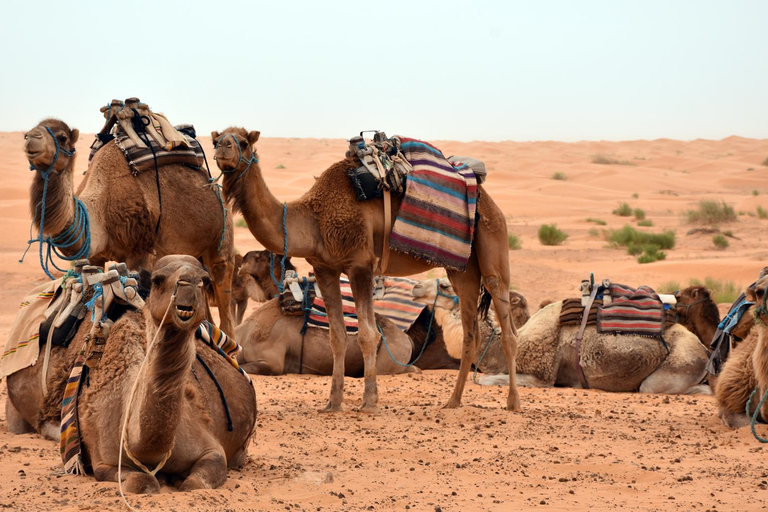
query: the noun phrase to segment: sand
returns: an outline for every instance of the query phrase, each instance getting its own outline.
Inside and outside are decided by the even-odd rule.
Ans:
[[[763,510],[768,496],[768,471],[762,447],[747,429],[734,432],[720,425],[712,397],[624,394],[572,389],[520,389],[524,412],[516,415],[502,410],[506,390],[468,384],[460,410],[441,410],[455,382],[455,371],[441,371],[379,378],[381,415],[371,417],[354,411],[362,399],[362,381],[346,379],[346,413],[327,415],[316,412],[327,400],[330,384],[327,377],[294,376],[253,378],[261,413],[247,466],[231,472],[223,488],[182,494],[167,486],[159,496],[128,498],[140,510],[503,510],[540,508],[546,510]],[[486,161],[489,171],[486,189],[507,215],[510,232],[518,236],[523,249],[509,252],[514,288],[526,295],[533,308],[542,300],[577,295],[578,283],[590,274],[632,286],[683,286],[710,278],[745,287],[768,261],[768,220],[758,219],[757,206],[768,210],[768,141],[731,137],[723,140],[594,142],[470,142],[432,141],[447,154],[471,155]],[[9,435],[4,413],[5,383],[0,385],[0,507],[15,510],[120,510],[117,485],[63,474],[57,444],[35,435]],[[22,132],[0,133],[0,214],[3,231],[0,254],[4,285],[0,291],[0,339],[5,340],[23,293],[44,278],[34,246],[23,264],[17,263],[29,236],[28,189],[32,176],[22,152]],[[266,181],[278,198],[288,200],[299,197],[325,168],[343,156],[347,144],[342,139],[264,139],[257,144]],[[623,201],[643,210],[654,225],[644,231],[675,230],[678,242],[663,261],[641,265],[623,250],[609,248],[600,231],[637,223],[610,213]],[[711,234],[685,234],[697,226],[684,223],[683,214],[704,198],[727,202],[738,212],[738,221],[718,226],[731,234],[727,250],[715,250]],[[570,236],[561,246],[542,246],[537,239],[537,229],[553,222]],[[261,247],[245,227],[236,227],[236,245],[241,252]],[[77,175],[86,169],[91,135],[83,135],[78,145]],[[595,154],[603,154],[632,165],[591,163]],[[210,138],[201,138],[210,158]],[[590,218],[604,220],[604,227],[585,220]],[[760,426],[757,431],[768,437],[768,428]],[[565,180],[552,179],[555,173],[565,174]]]

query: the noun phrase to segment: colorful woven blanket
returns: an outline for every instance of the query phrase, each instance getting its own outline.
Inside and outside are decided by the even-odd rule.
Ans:
[[[597,327],[599,333],[614,333],[635,334],[653,336],[661,336],[664,331],[664,323],[665,315],[663,305],[655,291],[645,285],[635,289],[617,284],[610,284],[610,293],[613,301],[598,310]]]
[[[215,350],[223,357],[250,382],[251,380],[247,373],[241,368],[235,358],[237,354],[241,351],[241,347],[234,339],[230,337],[220,329],[206,320],[204,320],[195,332],[196,336]]]
[[[48,281],[36,287],[25,297],[21,303],[15,320],[5,344],[0,361],[0,379],[32,365],[37,361],[40,347],[39,340],[40,326],[45,317],[44,315],[56,292],[61,287],[64,277],[53,281]]]
[[[412,300],[412,288],[418,282],[410,279],[386,277],[384,283],[385,288],[383,297],[374,301],[374,312],[388,318],[400,329],[407,330],[419,316],[425,305]],[[341,288],[345,325],[348,334],[354,334],[358,332],[358,323],[354,301],[350,285],[346,278],[342,278],[340,284]],[[307,326],[329,329],[325,303],[322,298],[315,298],[307,320]]]
[[[400,207],[390,238],[390,248],[447,268],[464,270],[470,255],[474,233],[477,195],[477,182],[473,171],[465,164],[461,163],[454,167],[443,155],[441,151],[428,143],[412,139],[401,137],[401,151],[413,167],[413,171],[407,175],[405,196]]]

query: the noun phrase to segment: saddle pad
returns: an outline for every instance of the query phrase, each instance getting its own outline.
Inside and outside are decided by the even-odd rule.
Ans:
[[[610,284],[610,291],[613,300],[609,305],[605,305],[598,310],[597,329],[599,333],[614,333],[635,334],[653,336],[661,336],[664,331],[664,324],[665,316],[663,304],[654,290],[646,286],[642,286],[635,290],[627,286],[616,284]]]
[[[198,141],[184,134],[183,136],[191,147],[177,147],[171,150],[167,151],[157,144],[153,139],[149,138],[152,149],[142,146],[137,146],[125,133],[119,132],[115,139],[117,146],[121,149],[134,173],[155,169],[153,150],[157,160],[158,167],[173,164],[184,165],[198,169],[202,167],[204,163],[203,151]]]
[[[348,279],[341,277],[340,282],[342,301],[342,306],[346,330],[348,334],[356,334],[358,331],[358,323],[352,291]],[[329,329],[328,319],[327,315],[325,301],[321,298],[315,296],[306,323],[308,326],[318,328]]]
[[[50,305],[55,293],[60,287],[64,278],[60,278],[54,281],[48,281],[34,288],[22,301],[6,342],[0,360],[0,379],[32,365],[37,361],[40,347],[39,339],[41,322],[45,319],[44,314]]]
[[[448,162],[439,149],[425,142],[401,137],[401,151],[413,167],[413,171],[407,175],[405,196],[398,212],[390,238],[390,249],[425,260],[434,265],[464,271],[469,258],[474,234],[477,194],[477,182],[474,172],[464,163],[455,166]]]
[[[582,317],[584,310],[584,306],[582,306],[580,298],[570,298],[562,301],[561,313],[559,319],[560,326],[569,325],[581,325]],[[603,302],[602,300],[595,300],[589,314],[587,325],[596,325],[597,321],[597,313]],[[676,323],[676,315],[674,309],[665,309],[665,329]]]

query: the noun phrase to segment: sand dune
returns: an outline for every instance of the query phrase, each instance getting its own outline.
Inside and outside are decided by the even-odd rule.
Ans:
[[[468,386],[463,409],[443,412],[435,408],[447,399],[455,374],[440,372],[431,375],[382,378],[381,417],[371,418],[352,412],[329,417],[316,413],[328,393],[329,379],[300,376],[255,379],[261,414],[249,465],[232,473],[224,489],[181,495],[168,492],[153,498],[130,498],[144,508],[215,510],[405,510],[502,510],[549,505],[551,510],[666,509],[757,510],[765,501],[767,467],[757,444],[746,431],[731,432],[718,425],[712,398],[643,396],[568,390],[522,390],[523,415],[510,415],[500,410],[503,390]],[[632,286],[657,286],[673,281],[685,287],[691,279],[733,281],[738,288],[751,283],[768,260],[768,220],[756,216],[758,206],[768,211],[768,141],[733,137],[721,140],[666,140],[554,142],[432,141],[447,154],[470,155],[485,161],[489,171],[485,188],[507,215],[509,230],[520,238],[523,249],[509,252],[514,287],[528,297],[530,303],[576,295],[579,282],[590,274]],[[4,412],[0,412],[0,506],[16,509],[72,510],[118,508],[114,484],[97,484],[90,478],[63,476],[55,444],[33,436],[8,435]],[[28,190],[32,177],[22,151],[22,132],[0,133],[0,224],[0,260],[4,286],[0,288],[0,339],[5,340],[20,299],[33,284],[44,279],[34,246],[23,264],[18,263],[29,236]],[[265,179],[278,199],[298,198],[327,166],[343,157],[347,144],[343,139],[280,139],[264,137],[257,144]],[[641,265],[623,250],[608,247],[601,232],[637,222],[611,213],[622,202],[643,210],[654,226],[638,229],[651,232],[674,230],[678,242],[663,261]],[[738,212],[738,221],[718,226],[733,235],[726,250],[715,250],[711,235],[686,233],[696,225],[686,224],[682,215],[704,198],[728,203]],[[555,223],[570,236],[563,245],[551,247],[540,245],[536,231],[543,224]],[[81,180],[93,135],[82,135],[77,145],[77,179]],[[237,227],[236,244],[241,252],[261,247],[246,228]],[[362,382],[349,383],[348,404],[360,403]],[[616,159],[620,164],[592,164],[595,154]],[[210,137],[200,138],[212,165]],[[566,180],[553,180],[554,173],[564,173]],[[5,401],[5,386],[0,384],[0,400]],[[586,219],[606,221],[602,227]]]

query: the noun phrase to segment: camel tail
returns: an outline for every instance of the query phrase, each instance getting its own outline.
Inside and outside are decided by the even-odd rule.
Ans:
[[[489,291],[483,286],[479,303],[478,310],[478,314],[481,319],[484,320],[487,318],[492,301],[492,297]]]

